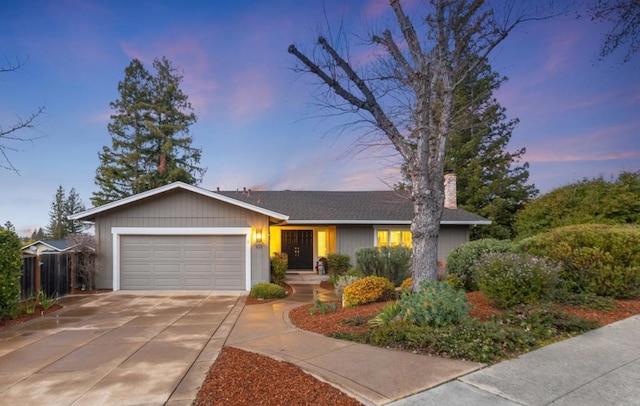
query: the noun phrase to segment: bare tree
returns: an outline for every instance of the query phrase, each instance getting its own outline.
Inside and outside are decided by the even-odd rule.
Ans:
[[[37,110],[26,117],[17,116],[17,120],[12,124],[4,126],[0,124],[0,154],[3,159],[0,163],[0,168],[11,170],[19,173],[12,163],[8,155],[8,151],[17,151],[17,148],[10,145],[14,143],[32,142],[42,136],[26,135],[23,130],[35,130],[35,119],[44,112],[45,107],[40,105]],[[8,73],[17,71],[24,65],[19,61],[12,63],[6,59],[6,64],[0,68],[0,73]]]
[[[374,64],[369,64],[359,71],[325,37],[320,36],[317,41],[320,53],[318,58],[310,58],[291,44],[287,50],[303,64],[299,69],[315,75],[332,91],[326,94],[328,102],[334,102],[334,107],[345,110],[345,105],[332,100],[333,93],[345,101],[348,108],[370,123],[377,134],[383,134],[393,146],[400,156],[409,181],[410,197],[413,203],[414,216],[411,225],[414,255],[412,261],[414,290],[418,290],[422,280],[436,280],[438,236],[444,201],[444,179],[443,172],[446,140],[465,106],[453,106],[454,91],[468,76],[486,62],[489,55],[518,24],[543,17],[528,17],[514,11],[514,3],[507,4],[500,15],[482,0],[430,0],[425,23],[416,26],[425,31],[420,33],[404,11],[399,0],[389,0],[401,35],[397,36],[387,29],[370,37],[370,44],[383,52]]]
[[[623,58],[623,62],[629,62],[633,56],[640,48],[640,0],[594,0],[588,9],[588,13],[592,21],[601,22],[607,22],[611,23],[611,29],[605,34],[600,48],[599,59],[602,60],[613,53],[617,50],[627,47],[625,54]]]
[[[76,234],[69,237],[69,242],[74,245],[73,250],[76,260],[76,272],[80,275],[87,290],[91,290],[95,289],[95,283],[98,269],[96,266],[96,241],[93,236],[85,234]]]

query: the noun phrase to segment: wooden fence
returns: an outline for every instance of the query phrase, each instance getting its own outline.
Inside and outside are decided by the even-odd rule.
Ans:
[[[23,257],[23,270],[21,278],[21,299],[26,300],[36,295],[38,291],[42,290],[47,296],[51,297],[56,296],[61,297],[72,293],[73,289],[82,286],[82,277],[79,275],[72,275],[73,265],[73,253],[49,253],[37,256],[27,256]]]

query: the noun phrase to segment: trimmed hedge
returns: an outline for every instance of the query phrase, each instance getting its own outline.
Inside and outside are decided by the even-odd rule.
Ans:
[[[640,226],[612,226],[599,224],[593,225],[576,225],[557,228],[520,241],[517,246],[518,250],[537,256],[545,256],[561,263],[562,268],[560,276],[564,289],[574,293],[591,293],[601,296],[619,298],[637,297],[640,293]]]
[[[282,286],[271,283],[258,283],[252,287],[250,294],[251,298],[271,299],[272,298],[282,298],[286,296],[286,289]]]
[[[479,288],[474,268],[475,265],[482,255],[490,253],[503,252],[510,252],[513,248],[512,242],[506,240],[488,239],[481,239],[466,243],[457,247],[451,251],[447,259],[446,269],[449,275],[454,275],[459,279],[454,283],[459,283],[467,291],[477,291]]]

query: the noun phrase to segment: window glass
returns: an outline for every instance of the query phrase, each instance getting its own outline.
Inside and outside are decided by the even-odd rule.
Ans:
[[[387,246],[389,245],[388,234],[388,230],[378,230],[377,233],[377,246],[379,247],[383,246]]]
[[[326,257],[327,255],[327,232],[323,230],[319,230],[318,233],[318,257]]]
[[[406,230],[377,230],[377,247],[386,246],[396,246],[400,245],[412,248],[412,235],[410,231]]]
[[[401,239],[402,232],[397,230],[391,230],[390,233],[390,238],[389,245],[393,247],[400,245],[402,240]]]
[[[403,231],[402,234],[402,245],[407,247],[412,248],[412,235],[410,231]]]

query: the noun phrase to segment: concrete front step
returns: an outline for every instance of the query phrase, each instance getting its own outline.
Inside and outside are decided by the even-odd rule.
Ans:
[[[290,283],[297,283],[302,284],[307,283],[312,284],[316,284],[322,281],[326,281],[329,279],[329,275],[320,275],[314,272],[287,272],[285,282]]]

